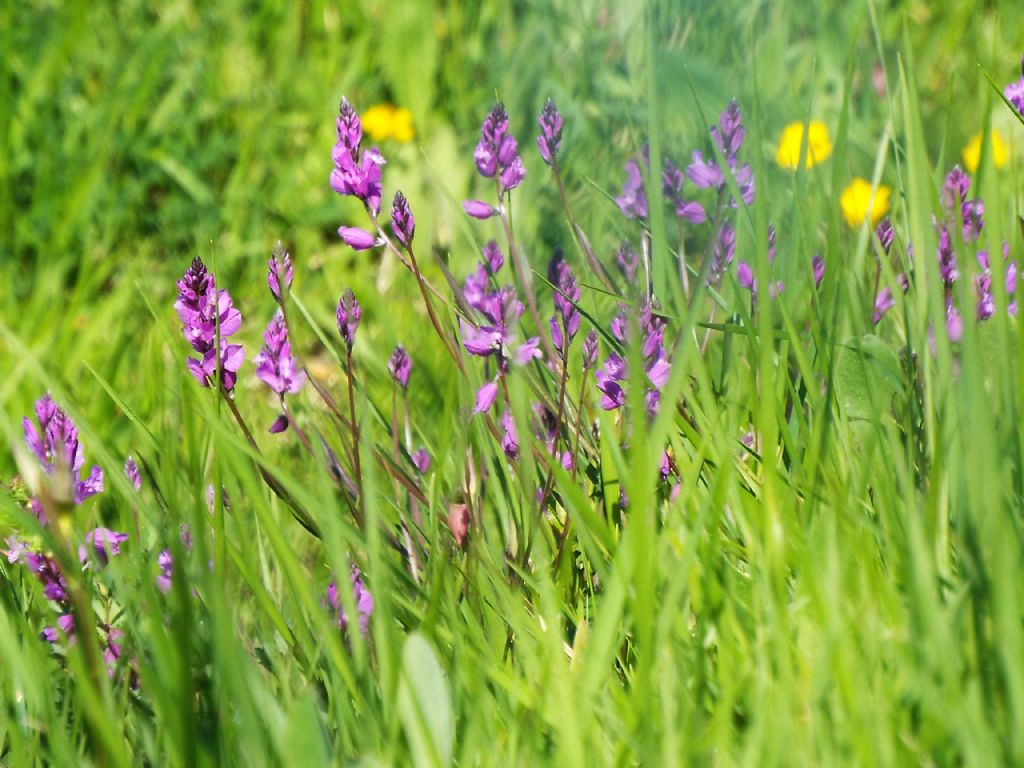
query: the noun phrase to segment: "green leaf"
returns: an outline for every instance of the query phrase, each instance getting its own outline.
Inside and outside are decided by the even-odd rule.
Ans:
[[[451,762],[454,734],[454,720],[448,685],[444,672],[430,643],[422,634],[414,633],[406,640],[402,654],[402,665],[398,696],[399,713],[416,766],[448,766]]]

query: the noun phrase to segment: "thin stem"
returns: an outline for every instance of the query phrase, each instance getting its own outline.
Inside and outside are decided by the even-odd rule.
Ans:
[[[552,158],[552,169],[563,207],[565,211],[574,239],[586,258],[590,267],[606,288],[617,295],[622,295],[601,263],[597,258],[589,241],[583,233],[582,229],[575,221],[561,175],[560,169],[555,158]]]
[[[353,464],[356,476],[356,482],[359,498],[359,506],[361,510],[364,503],[364,497],[360,453],[360,434],[355,411],[354,372],[352,353],[351,347],[347,346],[346,351],[347,365],[346,365],[350,426],[353,444]],[[360,528],[362,515],[360,513]]]

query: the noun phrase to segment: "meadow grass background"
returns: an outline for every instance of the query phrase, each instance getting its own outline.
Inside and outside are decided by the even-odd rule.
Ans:
[[[1020,128],[980,73],[979,64],[1000,84],[1018,78],[1024,23],[1015,2],[772,3],[376,2],[71,3],[0,5],[0,426],[13,449],[0,451],[0,479],[13,478],[21,418],[47,389],[77,420],[88,459],[105,467],[108,491],[79,509],[78,531],[102,523],[133,536],[102,577],[113,598],[96,601],[125,631],[126,653],[139,661],[140,689],[117,683],[93,696],[75,652],[60,660],[37,636],[48,609],[23,569],[4,564],[0,606],[0,751],[8,765],[435,765],[1006,765],[1024,763],[1024,674],[1021,387],[1024,339],[1004,312],[977,329],[967,308],[963,343],[928,345],[928,325],[942,324],[934,274],[872,330],[873,272],[867,235],[843,224],[837,198],[851,177],[876,175],[893,187],[898,242],[933,252],[937,189],[967,139],[990,122],[1021,146]],[[434,249],[460,279],[475,261],[489,225],[468,224],[458,203],[481,190],[471,160],[481,121],[497,97],[505,102],[530,172],[514,199],[518,239],[538,272],[558,245],[584,275],[549,175],[532,148],[537,111],[551,95],[567,120],[562,156],[574,211],[607,265],[619,240],[639,234],[608,199],[620,190],[623,165],[656,130],[662,152],[683,164],[731,96],[743,107],[759,197],[739,227],[739,252],[765,256],[752,234],[774,221],[786,292],[751,321],[734,282],[722,291],[743,331],[716,335],[707,355],[681,354],[672,388],[684,392],[696,430],[661,418],[644,444],[604,456],[612,478],[653,477],[659,443],[672,442],[684,483],[677,501],[655,500],[652,480],[630,494],[650,526],[584,514],[588,499],[572,497],[577,560],[558,569],[541,532],[531,561],[510,571],[505,522],[528,518],[532,490],[509,469],[479,420],[468,421],[474,386],[457,378],[424,317],[415,284],[388,256],[353,253],[335,235],[339,224],[361,224],[359,208],[327,186],[337,103],[343,94],[359,109],[389,101],[413,110],[415,142],[386,144],[385,199],[401,187],[414,207],[420,253]],[[410,395],[416,437],[434,456],[425,533],[431,553],[419,584],[381,535],[397,518],[387,477],[370,471],[366,534],[354,527],[326,471],[306,459],[293,439],[258,435],[267,462],[316,514],[324,539],[310,538],[262,484],[249,450],[216,400],[189,377],[173,304],[176,280],[195,255],[210,264],[243,313],[248,360],[237,387],[240,408],[261,430],[275,412],[250,363],[273,308],[264,283],[267,256],[280,238],[296,258],[295,294],[327,333],[340,292],[351,285],[366,310],[356,351],[369,440],[387,433],[373,412],[390,408],[386,356],[401,341],[415,362]],[[1021,254],[1019,153],[998,171],[987,157],[974,181],[987,206],[982,246]],[[376,601],[369,637],[339,634],[322,602],[330,572],[343,573],[356,552]],[[774,143],[784,124],[809,117],[828,123],[837,149],[825,164],[795,175],[774,167]],[[466,551],[458,550],[444,522],[471,446],[494,474]],[[294,343],[342,393],[330,352],[306,326]],[[175,589],[165,597],[155,588],[156,554],[166,546],[175,554]],[[127,453],[146,461],[145,487],[137,496],[119,471]],[[807,264],[820,251],[828,266],[820,295],[811,290]],[[231,508],[206,514],[206,486],[224,486]],[[582,306],[607,319],[614,303],[585,288]],[[24,513],[4,497],[4,528],[28,526]],[[737,438],[750,429],[769,450],[745,454]],[[177,538],[182,522],[192,527],[196,550],[186,555]],[[888,97],[871,87],[875,64],[884,65]],[[308,389],[298,400],[312,421],[317,403]]]

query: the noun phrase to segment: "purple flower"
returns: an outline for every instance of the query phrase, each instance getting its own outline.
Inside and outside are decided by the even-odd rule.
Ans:
[[[130,456],[126,458],[124,466],[124,472],[126,476],[131,482],[136,491],[141,491],[141,477],[139,469],[133,458]]]
[[[616,253],[616,264],[626,281],[630,283],[634,283],[639,265],[639,256],[630,246],[625,240],[620,245]]]
[[[492,276],[497,274],[504,264],[504,258],[500,248],[496,241],[492,239],[483,246],[482,253],[487,271]]]
[[[350,353],[361,318],[361,308],[351,289],[346,289],[339,302],[336,312],[336,319],[339,332]]]
[[[646,218],[648,214],[648,203],[644,188],[642,172],[636,160],[630,160],[625,166],[627,178],[624,184],[622,194],[614,199],[616,203],[624,215],[628,218]]]
[[[939,263],[940,274],[943,281],[947,287],[952,285],[958,279],[958,271],[956,259],[948,229],[944,226],[940,233],[939,244],[937,250],[937,256]]]
[[[975,285],[978,298],[976,313],[978,320],[987,320],[995,313],[995,304],[993,295],[991,289],[992,281],[990,273],[987,271],[975,277]]]
[[[475,200],[465,200],[463,204],[464,211],[470,216],[480,220],[484,220],[499,214],[500,210],[483,201]]]
[[[474,413],[483,413],[489,410],[493,404],[498,394],[498,383],[496,379],[483,385],[477,392]]]
[[[742,117],[740,109],[736,100],[732,99],[720,116],[718,126],[712,126],[710,132],[713,139],[722,151],[730,167],[735,167],[738,152],[743,143],[745,133],[742,123]]]
[[[875,300],[872,315],[872,323],[876,325],[895,304],[895,300],[892,292],[889,287],[884,287],[878,294]]]
[[[374,602],[371,594],[363,582],[361,571],[353,564],[350,574],[353,598],[358,616],[359,630],[365,635],[369,633],[369,621],[374,609]],[[336,582],[332,580],[328,586],[327,595],[327,602],[330,608],[336,614],[338,627],[342,630],[346,630],[348,622],[343,603]]]
[[[564,339],[566,346],[572,343],[579,329],[580,321],[580,313],[576,306],[581,295],[577,282],[568,265],[563,260],[554,260],[552,268],[551,282],[556,286],[552,296],[557,315],[561,320],[561,326],[560,331],[564,331]],[[562,350],[562,337],[554,343],[557,350]]]
[[[500,418],[502,429],[501,446],[506,456],[511,460],[516,460],[518,457],[519,449],[518,436],[514,419],[507,408]]]
[[[226,391],[232,391],[237,377],[237,373],[244,359],[244,349],[239,345],[228,344],[226,340],[241,327],[241,315],[233,306],[232,300],[227,290],[216,290],[214,276],[208,272],[205,265],[197,256],[178,284],[179,296],[174,305],[183,327],[183,335],[196,352],[202,356],[198,359],[188,358],[186,362],[191,373],[205,387],[209,387],[216,379],[219,366],[223,378],[222,385]],[[219,334],[219,350],[217,342]]]
[[[349,227],[343,226],[338,229],[338,233],[343,242],[355,250],[366,250],[380,244],[376,236],[367,231],[357,227]]]
[[[77,505],[87,498],[104,490],[102,469],[94,465],[86,478],[80,475],[86,461],[78,440],[77,428],[65,412],[55,404],[50,395],[46,394],[34,404],[39,428],[27,417],[22,420],[25,442],[36,455],[46,473],[51,474],[60,466],[70,473],[75,495],[74,500]]]
[[[421,475],[425,475],[429,471],[431,464],[431,458],[429,452],[424,448],[420,448],[412,454],[411,459],[414,466]]]
[[[677,216],[692,224],[700,224],[707,222],[707,215],[705,209],[700,203],[693,201],[686,201],[680,198],[677,202],[675,210]]]
[[[725,221],[721,226],[712,245],[712,259],[707,280],[709,286],[719,282],[722,275],[734,259],[736,240],[735,230],[729,222]]]
[[[823,257],[819,253],[812,257],[812,273],[815,285],[815,287],[819,287],[825,273],[825,262]]]
[[[98,527],[86,534],[86,544],[90,546],[97,562],[102,565],[106,565],[110,557],[120,554],[121,544],[128,540],[127,534],[119,532],[103,527]],[[89,547],[83,545],[78,548],[79,560],[83,566],[87,564],[89,557]]]
[[[379,214],[381,189],[381,168],[386,162],[376,147],[360,152],[362,130],[358,116],[347,101],[343,99],[337,121],[338,140],[332,152],[332,157],[335,167],[331,172],[330,181],[331,187],[339,194],[345,196],[353,196],[362,201],[365,207],[374,215]]]
[[[415,220],[408,202],[403,193],[398,191],[394,197],[391,215],[391,229],[400,243],[407,247],[411,245],[415,231]]]
[[[949,210],[955,210],[956,206],[963,203],[972,183],[965,172],[956,164],[945,177],[941,197],[943,206]]]
[[[970,201],[966,201],[962,204],[961,209],[963,224],[962,231],[962,235],[965,242],[973,242],[977,240],[982,230],[983,226],[984,202],[979,199]]]
[[[687,168],[687,175],[696,186],[703,189],[708,188],[719,189],[725,187],[725,180],[724,175],[714,159],[705,160],[703,153],[697,149],[692,156],[693,161]]]
[[[590,370],[596,365],[599,353],[599,340],[596,330],[591,329],[588,333],[584,340],[582,352],[582,358],[584,371]]]
[[[361,123],[358,115],[348,101],[344,97],[340,105],[338,117],[336,121],[338,140],[335,151],[340,151],[352,155],[357,154],[361,143],[362,133]]]
[[[749,290],[753,293],[756,288],[756,283],[751,265],[744,261],[739,261],[737,268],[737,280],[740,286],[745,289]]]
[[[718,126],[713,126],[710,130],[712,138],[724,155],[727,164],[732,172],[741,197],[746,205],[751,205],[755,195],[755,188],[752,167],[748,164],[738,165],[738,151],[742,145],[745,133],[742,124],[742,116],[736,101],[732,100],[720,116]],[[687,168],[686,174],[698,188],[721,190],[726,189],[726,179],[723,171],[713,157],[706,158],[700,150],[693,152],[691,164]],[[736,201],[730,198],[730,205],[736,207]]]
[[[1024,114],[1024,75],[1018,81],[1008,84],[1003,91],[1006,98],[1020,114]],[[1022,58],[1021,70],[1024,74],[1024,58]]]
[[[401,388],[404,393],[407,389],[412,366],[412,362],[405,349],[401,344],[396,346],[391,355],[388,364],[388,370],[392,378]]]
[[[596,371],[595,376],[599,390],[602,392],[601,407],[606,410],[615,410],[625,404],[625,393],[619,382],[624,381],[627,375],[625,362],[619,355],[611,353],[602,368]]]
[[[890,252],[892,244],[895,238],[895,232],[890,219],[886,218],[881,221],[876,229],[876,235],[884,253],[888,255]]]
[[[33,551],[28,551],[23,556],[22,561],[30,571],[43,586],[44,595],[47,599],[60,603],[66,603],[68,598],[67,593],[67,585],[55,561],[46,555]]]
[[[477,169],[486,178],[492,178],[497,174],[503,193],[515,188],[520,184],[525,175],[525,170],[518,152],[517,142],[508,132],[509,122],[503,104],[499,103],[489,113],[481,128],[481,138],[474,153]]]
[[[157,562],[160,572],[156,578],[157,586],[163,594],[167,594],[170,590],[172,585],[173,569],[173,558],[168,549],[164,549],[158,554]]]
[[[254,361],[257,367],[257,377],[271,388],[274,392],[283,397],[285,393],[295,394],[300,390],[306,379],[306,374],[297,364],[292,355],[287,326],[282,313],[277,311],[264,332],[264,345]]]
[[[293,277],[293,268],[289,254],[283,247],[278,240],[268,264],[268,274],[267,278],[270,291],[275,300],[282,301],[281,285],[284,285],[285,291],[291,288]]]
[[[540,341],[540,337],[532,337],[517,347],[514,353],[513,358],[517,365],[523,366],[528,364],[532,359],[543,359],[543,354],[539,348]]]
[[[554,166],[562,137],[563,119],[553,101],[548,97],[543,107],[538,120],[542,133],[537,137],[538,150],[545,163],[550,166]]]
[[[963,321],[956,307],[949,301],[946,308],[946,326],[948,335],[951,342],[958,342],[962,338],[963,326]]]

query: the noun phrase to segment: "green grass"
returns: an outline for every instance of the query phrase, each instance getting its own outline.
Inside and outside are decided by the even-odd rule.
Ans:
[[[975,249],[1021,257],[1021,155],[999,170],[987,156],[971,188],[985,199],[985,228],[977,245],[959,248],[963,342],[947,342],[932,222],[943,177],[969,137],[990,123],[1020,147],[1024,134],[978,67],[1002,84],[1017,77],[1024,25],[1014,3],[834,3],[822,14],[803,2],[756,3],[389,2],[29,4],[0,7],[0,421],[0,480],[34,475],[19,421],[46,390],[74,416],[88,461],[105,468],[107,490],[74,510],[68,529],[40,527],[11,494],[0,494],[0,538],[22,530],[56,553],[100,523],[130,535],[124,551],[100,571],[67,569],[99,621],[122,628],[125,653],[112,682],[89,659],[87,641],[57,653],[37,636],[58,615],[24,567],[0,561],[0,762],[12,765],[1009,765],[1024,762],[1024,648],[1022,372],[1024,341],[996,275],[997,316],[973,322]],[[414,111],[415,143],[385,143],[384,207],[401,187],[417,215],[417,255],[430,282],[444,286],[439,260],[461,281],[499,225],[465,218],[461,199],[494,195],[472,168],[480,123],[497,96],[505,102],[529,172],[511,207],[516,239],[529,260],[545,318],[552,303],[544,266],[559,246],[584,286],[579,306],[605,330],[618,302],[598,289],[566,224],[554,179],[534,151],[535,117],[548,94],[565,114],[564,173],[571,209],[606,267],[623,237],[639,243],[641,229],[615,208],[625,162],[650,140],[652,162],[686,164],[731,96],[742,105],[758,199],[735,213],[738,256],[752,263],[760,285],[782,278],[786,291],[754,312],[731,271],[718,291],[686,305],[672,280],[680,237],[671,213],[650,217],[657,289],[678,344],[658,419],[648,421],[637,385],[622,413],[601,411],[588,375],[583,437],[589,474],[563,472],[531,435],[532,401],[558,398],[558,378],[537,364],[508,376],[522,458],[510,463],[471,404],[485,367],[471,358],[462,378],[433,333],[414,279],[383,249],[355,254],[337,240],[338,225],[365,225],[359,206],[329,190],[333,122],[342,93],[360,109],[388,100]],[[324,461],[310,458],[293,432],[266,434],[277,407],[251,366],[274,306],[264,286],[265,263],[277,238],[289,245],[297,267],[290,312],[295,347],[341,404],[348,404],[333,306],[350,285],[365,308],[355,353],[366,519],[359,526]],[[260,449],[250,447],[224,404],[187,374],[173,286],[194,256],[202,256],[241,309],[247,356],[235,397]],[[913,288],[876,327],[871,322],[875,269],[870,233],[846,228],[837,199],[854,175],[891,184],[897,246],[921,254]],[[393,476],[388,353],[401,341],[415,361],[409,393],[412,441],[434,457],[415,505]],[[792,175],[774,166],[774,143],[786,122],[824,119],[837,147],[825,164]],[[333,573],[344,587],[351,560],[358,563],[376,602],[369,633],[339,632],[324,602]],[[342,458],[350,441],[309,386],[289,402],[321,460],[320,437]],[[416,507],[422,516],[420,572],[392,545]],[[260,476],[271,472],[320,529],[311,537]],[[470,502],[474,515],[465,548],[457,547],[446,521],[452,504]],[[656,478],[663,447],[671,446],[682,488],[675,499]],[[698,269],[710,232],[694,226],[683,244]],[[159,592],[157,556],[170,548],[175,588]],[[129,453],[145,467],[139,495],[119,469]],[[575,350],[566,407],[574,421],[581,382]],[[540,516],[535,499],[550,474],[558,504]],[[770,271],[763,237],[769,221],[778,229],[777,258]],[[820,291],[811,284],[810,259],[820,252],[828,265]],[[875,62],[884,65],[888,94],[871,87]],[[638,371],[641,351],[627,344],[623,354]],[[438,305],[445,325],[457,317],[451,302]]]

